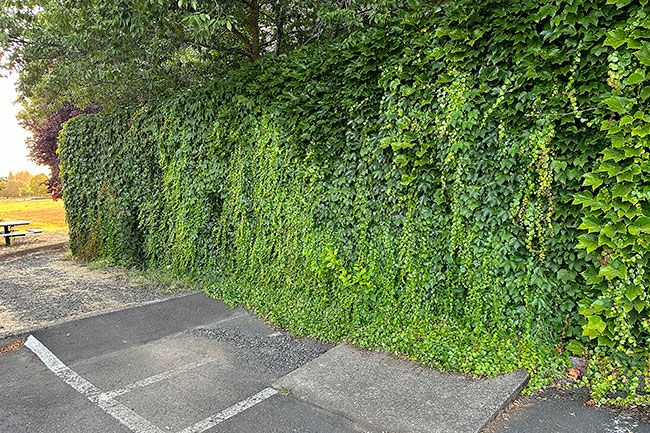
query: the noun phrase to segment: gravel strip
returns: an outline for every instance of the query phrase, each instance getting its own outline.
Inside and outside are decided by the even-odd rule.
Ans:
[[[230,345],[238,350],[233,351],[241,364],[254,366],[268,372],[279,372],[285,374],[298,368],[329,350],[331,346],[308,339],[295,339],[284,333],[276,332],[266,333],[266,335],[260,333],[254,334],[238,329],[230,329],[221,327],[201,328],[193,331],[194,335]]]
[[[76,261],[64,258],[66,254],[62,251],[51,250],[43,252],[38,252],[10,259],[0,258],[0,274],[2,278],[0,285],[0,334],[10,334],[28,328],[40,327],[52,323],[131,306],[168,297],[155,287],[134,284],[128,281],[124,273],[117,270],[92,270]]]

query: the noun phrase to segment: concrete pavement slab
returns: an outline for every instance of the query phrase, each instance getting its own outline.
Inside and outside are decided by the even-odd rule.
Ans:
[[[460,375],[445,374],[421,367],[415,363],[399,360],[382,353],[361,351],[342,344],[277,381],[274,385],[277,389],[288,389],[293,395],[366,426],[376,431],[387,431],[405,433],[477,433],[506,405],[519,394],[529,376],[524,372],[517,372],[485,380],[470,379]]]

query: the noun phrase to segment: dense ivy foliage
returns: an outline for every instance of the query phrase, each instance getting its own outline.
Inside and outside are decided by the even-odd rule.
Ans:
[[[646,2],[629,7],[626,20],[617,23],[607,34],[605,45],[611,48],[608,55],[610,96],[604,100],[611,114],[601,125],[610,140],[593,169],[584,176],[585,190],[576,194],[574,203],[582,205],[584,214],[579,246],[587,251],[594,260],[584,273],[589,289],[579,304],[579,313],[586,319],[583,334],[595,341],[598,362],[593,362],[591,366],[592,373],[599,383],[594,389],[598,398],[604,398],[613,386],[624,395],[634,395],[636,390],[648,384],[648,351],[650,340],[650,306],[648,275],[650,236],[650,115],[646,112],[650,95],[649,75],[650,68],[650,19]],[[628,367],[621,372],[621,365]]]
[[[50,114],[43,121],[35,117],[28,117],[21,119],[20,123],[23,128],[30,131],[32,135],[27,141],[30,158],[39,165],[49,166],[50,174],[49,178],[45,180],[44,184],[54,200],[62,199],[62,186],[59,174],[60,164],[58,153],[58,137],[64,123],[70,119],[81,114],[96,113],[100,111],[99,107],[90,105],[84,108],[76,107],[73,102],[66,102],[60,109]]]
[[[201,280],[209,292],[232,303],[241,303],[294,332],[394,351],[435,367],[488,375],[525,368],[533,374],[532,387],[548,382],[566,362],[563,349],[595,357],[587,379],[597,398],[647,402],[639,381],[648,379],[648,290],[645,281],[645,191],[642,160],[646,157],[644,94],[647,24],[645,4],[622,0],[615,4],[584,0],[522,1],[455,0],[437,8],[428,2],[405,13],[390,25],[355,33],[326,47],[303,49],[289,57],[264,59],[216,83],[183,92],[175,98],[129,111],[82,116],[67,123],[60,141],[65,195],[73,253],[85,257],[107,257],[119,263],[166,269]],[[586,183],[612,198],[622,172],[612,168],[613,153],[618,164],[637,163],[633,177],[623,177],[636,201],[628,206],[621,200],[588,202]],[[604,221],[613,205],[639,211],[626,217],[633,244],[609,246]],[[630,378],[621,389],[611,372]],[[616,294],[625,289],[634,310]],[[617,103],[632,115],[625,121]],[[606,266],[619,271],[609,279]]]

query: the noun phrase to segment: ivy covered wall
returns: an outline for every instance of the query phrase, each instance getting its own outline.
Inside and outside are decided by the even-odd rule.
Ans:
[[[391,26],[364,31],[324,47],[311,47],[286,58],[266,58],[207,87],[190,89],[173,99],[130,110],[82,116],[67,123],[59,142],[72,252],[84,258],[107,258],[121,264],[164,269],[195,278],[211,294],[232,303],[240,303],[293,332],[402,353],[433,367],[489,375],[524,368],[533,373],[532,388],[547,383],[567,365],[567,353],[591,357],[586,381],[599,401],[648,403],[642,382],[650,380],[647,269],[650,211],[648,203],[648,130],[646,71],[650,61],[650,23],[646,1],[519,1],[453,0],[442,7],[426,2],[402,14]]]

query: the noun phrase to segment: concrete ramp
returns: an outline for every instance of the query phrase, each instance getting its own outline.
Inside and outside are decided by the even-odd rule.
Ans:
[[[381,353],[361,351],[346,345],[340,345],[275,382],[276,389],[287,390],[297,397],[332,412],[339,414],[372,430],[399,433],[478,433],[510,402],[516,398],[528,380],[528,373],[521,371],[485,380],[470,379],[461,375],[446,374],[422,367],[415,363],[396,359]]]

